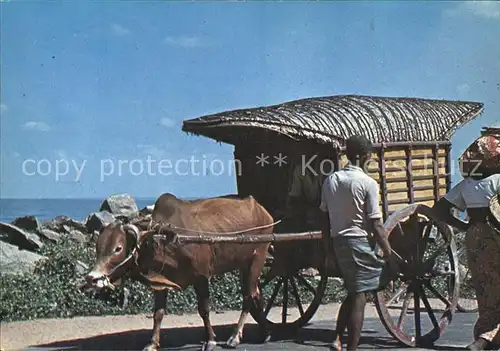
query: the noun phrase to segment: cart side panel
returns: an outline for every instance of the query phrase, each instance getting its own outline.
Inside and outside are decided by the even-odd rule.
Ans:
[[[373,159],[367,166],[367,173],[380,184],[380,191],[379,200],[384,219],[394,211],[413,203],[425,204],[431,206],[449,190],[451,180],[450,176],[449,145],[445,144],[421,146],[412,146],[410,143],[406,146],[383,148],[378,148],[373,155]]]
[[[290,165],[289,163],[278,165],[274,156],[278,157],[279,152],[273,151],[266,144],[253,144],[252,147],[235,146],[234,154],[235,160],[240,166],[240,171],[236,176],[238,191],[239,196],[246,196],[251,195],[265,207],[274,217],[279,216],[279,211],[283,209],[286,203],[286,197],[289,185]],[[261,153],[268,157],[265,164],[258,163]],[[282,155],[287,160],[291,157],[282,151]]]

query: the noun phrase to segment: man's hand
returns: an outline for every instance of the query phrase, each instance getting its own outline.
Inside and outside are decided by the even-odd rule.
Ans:
[[[390,258],[392,254],[392,252],[389,248],[389,250],[382,248],[381,248],[380,252],[381,250],[382,255],[379,255],[377,252],[377,256],[381,259],[385,261],[388,261]]]
[[[376,241],[380,248],[381,256],[378,252],[377,255],[378,257],[385,261],[389,260],[392,254],[391,248],[387,238],[387,234],[383,225],[381,219],[373,219],[371,222],[372,227],[374,236]]]

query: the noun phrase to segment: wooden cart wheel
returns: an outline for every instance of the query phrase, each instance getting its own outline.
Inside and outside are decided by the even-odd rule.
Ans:
[[[451,321],[456,310],[459,296],[459,281],[457,253],[451,227],[434,219],[430,208],[424,205],[414,204],[392,214],[384,225],[389,234],[389,239],[394,252],[392,260],[393,266],[393,289],[386,288],[375,293],[375,304],[382,322],[390,334],[405,345],[411,347],[431,346],[443,333]]]
[[[272,327],[289,328],[300,328],[308,323],[314,315],[322,301],[328,280],[325,269],[320,268],[317,275],[311,276],[302,270],[289,269],[293,266],[293,262],[284,273],[281,269],[277,274],[275,271],[275,258],[269,256],[260,279],[260,290],[264,297],[264,313],[265,317]],[[257,320],[254,309],[251,313],[254,319]],[[296,245],[302,245],[299,243],[293,243]],[[283,266],[287,268],[287,263]]]

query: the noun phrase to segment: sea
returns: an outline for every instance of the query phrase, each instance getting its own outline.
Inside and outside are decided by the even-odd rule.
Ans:
[[[10,223],[17,217],[28,216],[35,216],[41,221],[49,220],[59,216],[66,216],[75,220],[82,221],[92,212],[98,212],[104,199],[99,199],[0,199],[0,221]],[[154,198],[135,198],[136,203],[139,210],[147,206],[153,205],[156,199]]]

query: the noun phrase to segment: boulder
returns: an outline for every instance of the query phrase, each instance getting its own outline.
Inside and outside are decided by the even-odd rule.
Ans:
[[[135,225],[141,230],[148,230],[149,227],[151,223],[152,217],[151,213],[143,216],[135,218],[131,223]]]
[[[133,197],[127,194],[117,194],[109,197],[103,202],[101,206],[100,211],[106,211],[112,214],[116,217],[122,217],[130,218],[138,216],[138,210],[136,202]]]
[[[0,240],[4,241],[11,244],[19,247],[20,249],[24,249],[34,251],[40,250],[43,246],[43,244],[39,237],[34,233],[28,232],[14,225],[8,223],[0,222]]]
[[[77,230],[83,232],[87,232],[86,227],[84,223],[72,219],[66,216],[58,216],[51,220],[46,221],[42,224],[42,228],[52,230],[59,233],[64,232],[68,233],[72,230]]]
[[[80,231],[79,230],[71,229],[67,235],[70,239],[74,241],[79,243],[83,243],[87,242],[90,238],[90,236],[86,235]]]
[[[86,275],[88,273],[89,269],[88,265],[78,260],[77,260],[75,264],[75,273],[78,277],[82,277]]]
[[[49,229],[43,229],[43,228],[38,230],[38,234],[41,239],[45,241],[49,241],[55,243],[59,242],[61,238],[61,234]]]
[[[15,219],[11,224],[19,228],[29,231],[35,231],[39,229],[40,225],[40,223],[36,217],[32,216],[23,216],[25,217],[20,217]]]
[[[0,241],[0,274],[4,275],[9,274],[14,274],[33,273],[36,267],[37,262],[45,258],[45,257],[35,253],[25,250],[21,250],[16,246]]]
[[[145,207],[139,211],[139,216],[142,217],[147,215],[151,215],[152,214],[154,209],[154,205],[150,205]]]
[[[85,225],[88,232],[93,233],[94,231],[98,231],[98,232],[107,225],[116,221],[116,218],[110,212],[106,211],[102,211],[100,212],[92,213],[92,214],[88,216]]]

